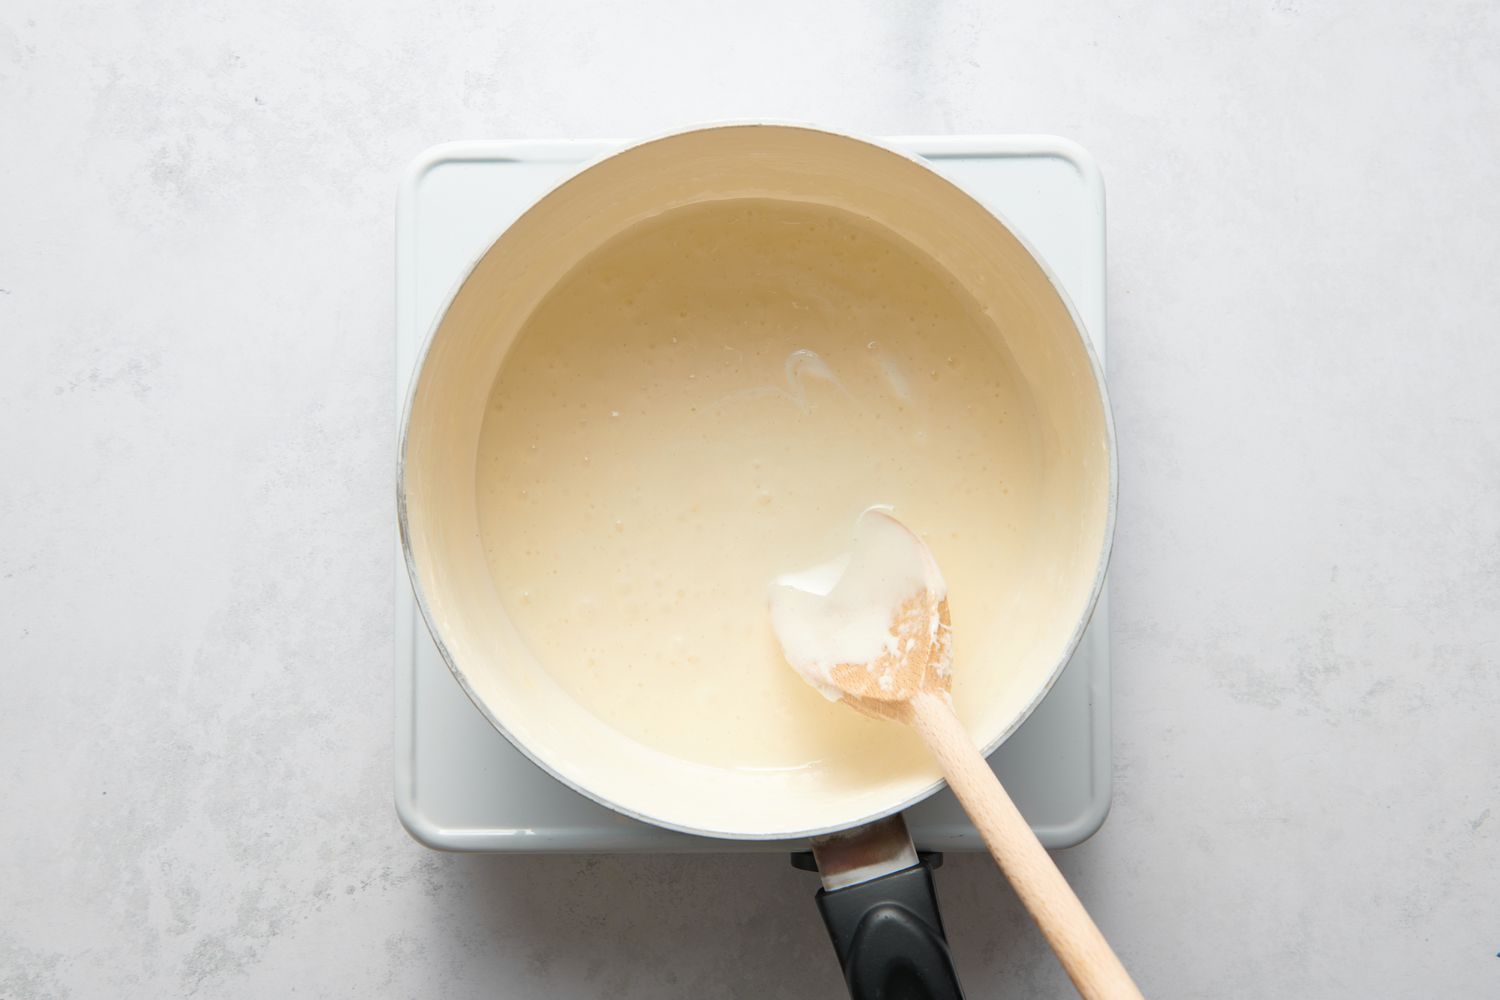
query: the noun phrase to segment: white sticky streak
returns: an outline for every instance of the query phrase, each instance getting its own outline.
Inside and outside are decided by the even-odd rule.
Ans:
[[[912,398],[909,382],[894,361],[889,357],[882,355],[879,360],[881,369],[894,394],[904,402],[911,402]]]
[[[761,398],[781,398],[790,402],[803,412],[808,412],[811,408],[808,379],[817,379],[825,382],[847,396],[848,391],[836,374],[820,355],[809,349],[799,349],[791,352],[783,363],[783,374],[786,387],[768,386],[753,387],[728,394],[721,398],[716,405]]]

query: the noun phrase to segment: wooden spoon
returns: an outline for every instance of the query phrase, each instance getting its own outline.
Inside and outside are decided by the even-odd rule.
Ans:
[[[829,679],[845,703],[868,715],[895,720],[914,727],[937,760],[948,782],[1011,885],[1043,933],[1080,994],[1089,1000],[1143,997],[1130,976],[957,718],[951,703],[951,629],[948,602],[940,590],[924,587],[900,604],[893,615],[886,650],[870,662],[837,664],[829,672]],[[924,544],[912,533],[933,570],[930,579],[942,581]]]

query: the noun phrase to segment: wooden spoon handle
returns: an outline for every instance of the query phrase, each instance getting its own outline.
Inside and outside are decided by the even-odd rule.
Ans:
[[[913,725],[938,760],[946,778],[1008,880],[1050,944],[1080,994],[1088,1000],[1142,1000],[1142,994],[962,726],[945,694],[923,691],[910,701]]]

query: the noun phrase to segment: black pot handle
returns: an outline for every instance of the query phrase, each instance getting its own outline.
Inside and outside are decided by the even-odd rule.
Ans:
[[[834,891],[820,890],[816,897],[853,1000],[962,1000],[962,993],[944,934],[931,871],[941,859],[925,855],[917,865],[891,874]]]

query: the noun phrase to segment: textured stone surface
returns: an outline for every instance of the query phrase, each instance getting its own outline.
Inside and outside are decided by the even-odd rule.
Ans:
[[[1500,282],[1500,14],[1493,3],[1019,4],[635,4],[7,2],[0,10],[0,314],[0,997],[833,997],[841,988],[802,876],[778,858],[497,858],[436,856],[407,840],[391,813],[392,215],[399,168],[440,139],[644,134],[698,119],[759,115],[808,119],[870,133],[1053,131],[1080,140],[1102,163],[1111,196],[1111,368],[1124,486],[1113,589],[1118,794],[1102,834],[1061,860],[1152,997],[1493,996],[1500,988],[1500,672]],[[1061,973],[983,858],[954,858],[939,876],[955,948],[972,995],[1065,995]]]

